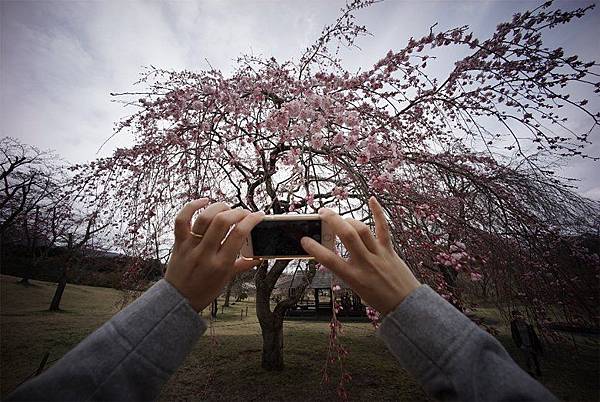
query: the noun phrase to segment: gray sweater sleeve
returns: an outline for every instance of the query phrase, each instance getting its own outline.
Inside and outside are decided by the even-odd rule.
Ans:
[[[25,383],[9,396],[8,400],[83,401],[93,400],[112,401],[144,401],[156,399],[162,385],[184,360],[206,328],[206,324],[191,307],[186,299],[164,279],[154,285],[139,298],[86,338],[43,374]]]
[[[552,401],[557,400],[550,392],[521,369],[511,358],[499,342],[492,336],[481,329],[426,285],[422,285],[411,293],[397,308],[384,319],[378,332],[389,349],[402,365],[418,379],[430,395],[439,400],[448,401]]]

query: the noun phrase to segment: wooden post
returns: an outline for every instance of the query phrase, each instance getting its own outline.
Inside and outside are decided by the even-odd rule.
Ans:
[[[246,310],[245,315],[247,318],[248,314],[248,306],[246,306]]]
[[[243,309],[241,309],[240,312],[240,320],[243,320]]]

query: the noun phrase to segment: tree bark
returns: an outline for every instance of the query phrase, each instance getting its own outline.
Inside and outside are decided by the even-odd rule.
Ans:
[[[215,298],[211,304],[211,317],[216,318],[217,316],[218,310],[217,299]]]
[[[229,307],[230,305],[230,298],[233,286],[236,280],[235,276],[229,283],[226,288],[225,300],[223,306],[225,307]]]
[[[62,275],[57,285],[57,287],[50,306],[49,311],[60,311],[60,304],[67,282],[67,271],[66,266],[63,270]]]
[[[272,312],[270,306],[270,299],[277,280],[285,268],[289,264],[289,260],[277,260],[268,272],[268,264],[266,261],[259,265],[255,278],[256,288],[256,312],[261,328],[263,340],[262,360],[261,365],[265,370],[274,371],[278,371],[283,370],[284,366],[283,351],[283,320],[287,309],[296,304],[302,295],[307,285],[311,282],[316,270],[314,262],[309,262],[309,268],[306,277],[306,282],[298,288],[293,297],[286,298],[278,303]]]
[[[267,323],[261,323],[261,326],[263,341],[262,360],[261,365],[263,369],[270,371],[280,371],[284,369],[283,350],[283,317],[272,317],[274,318]]]
[[[67,282],[67,278],[68,266],[72,263],[74,256],[72,253],[73,247],[73,234],[69,234],[68,239],[67,249],[69,250],[69,254],[63,268],[62,274],[57,284],[57,287],[50,306],[49,311],[60,311],[60,304]]]

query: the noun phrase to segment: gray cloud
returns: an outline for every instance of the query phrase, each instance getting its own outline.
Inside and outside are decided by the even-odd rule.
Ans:
[[[150,64],[164,68],[197,70],[207,67],[207,62],[226,73],[233,71],[235,58],[243,52],[273,56],[280,60],[295,58],[317,37],[323,25],[333,21],[344,1],[281,1],[118,2],[16,1],[0,1],[0,134],[13,136],[44,149],[54,149],[72,163],[95,159],[98,148],[111,134],[114,123],[130,112],[111,100],[110,92],[127,91],[138,78],[142,67]],[[359,12],[359,21],[367,26],[374,36],[360,39],[361,51],[345,49],[342,53],[347,67],[352,70],[370,66],[389,50],[402,48],[410,36],[419,37],[428,32],[431,25],[438,21],[440,29],[467,24],[481,37],[493,32],[497,23],[509,19],[514,12],[522,11],[522,2],[465,1],[461,2],[422,1],[418,2],[388,1]],[[600,51],[598,32],[600,10],[594,10],[580,22],[548,35],[548,46],[561,46],[590,60],[598,59]],[[600,175],[594,174],[598,165],[585,160],[570,160],[563,170],[564,174],[581,180],[579,192],[600,200]],[[109,154],[114,148],[128,144],[131,139],[120,135],[109,142],[100,155]],[[588,151],[600,155],[597,129]],[[568,1],[557,5],[571,8],[588,4],[580,1]],[[452,65],[439,63],[440,73]],[[442,55],[441,60],[450,60],[457,55]]]

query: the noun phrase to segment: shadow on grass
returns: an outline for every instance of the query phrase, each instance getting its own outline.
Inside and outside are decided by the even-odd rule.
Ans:
[[[230,335],[217,337],[218,345],[214,346],[210,336],[203,337],[190,356],[165,387],[160,400],[201,400],[228,401],[279,400],[294,401],[337,400],[337,386],[342,372],[348,372],[353,377],[346,387],[351,400],[367,400],[424,401],[429,400],[420,386],[408,373],[402,370],[380,341],[373,337],[359,336],[350,337],[341,340],[350,352],[340,369],[339,361],[335,359],[329,371],[330,382],[323,382],[323,372],[327,357],[328,338],[326,334],[294,329],[286,331],[284,338],[284,355],[285,367],[283,371],[269,372],[261,369],[262,338],[258,335]]]
[[[548,345],[540,361],[542,376],[536,378],[562,401],[597,401],[600,387],[600,379],[599,375],[600,361],[597,345],[589,347],[580,347],[576,349],[568,343]],[[524,370],[526,369],[525,360],[521,352],[514,344],[510,336],[506,335],[501,335],[497,337],[514,359]]]

